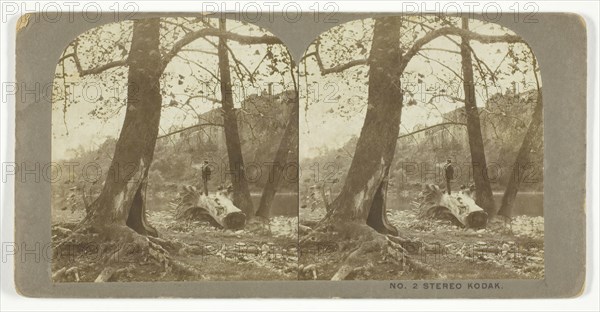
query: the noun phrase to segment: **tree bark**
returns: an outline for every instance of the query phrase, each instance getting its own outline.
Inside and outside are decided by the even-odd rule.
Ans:
[[[245,169],[240,140],[236,110],[234,109],[232,83],[230,74],[228,50],[226,44],[227,39],[223,36],[220,36],[218,46],[219,67],[221,82],[220,91],[221,89],[221,97],[224,119],[224,129],[229,162],[229,171],[233,188],[233,203],[245,213],[247,218],[249,218],[254,215],[254,210],[245,173]],[[223,18],[219,18],[219,30],[225,32],[226,30],[226,20]]]
[[[331,205],[331,219],[333,223],[351,221],[365,223],[380,233],[398,235],[397,229],[388,223],[386,212],[386,195],[390,168],[393,158],[399,130],[403,96],[401,90],[399,64],[402,54],[400,48],[400,35],[401,17],[383,17],[376,19],[369,61],[369,75],[368,106],[366,116],[348,174],[341,192]]]
[[[134,22],[131,47],[128,59],[128,88],[127,109],[124,122],[116,146],[114,155],[102,190],[98,198],[94,202],[82,224],[101,227],[108,225],[126,225],[134,230],[139,234],[157,236],[157,231],[146,221],[146,203],[145,196],[148,179],[148,171],[153,158],[155,144],[158,134],[162,99],[160,94],[161,60],[159,50],[159,36],[160,20],[156,18],[138,20]]]
[[[538,90],[537,102],[531,120],[515,161],[507,187],[503,196],[501,206],[497,214],[507,217],[511,217],[515,199],[521,183],[523,179],[522,173],[522,169],[529,165],[531,150],[536,141],[540,139],[542,127],[543,109],[541,90]]]
[[[462,58],[463,84],[465,95],[465,107],[467,123],[467,129],[469,140],[473,177],[476,189],[476,204],[481,207],[491,216],[495,214],[495,207],[491,188],[488,176],[486,171],[487,165],[480,123],[479,111],[476,104],[475,89],[472,64],[471,50],[469,47],[469,39],[463,36],[461,39],[460,49]],[[462,28],[468,31],[468,18],[462,18]]]
[[[290,163],[288,158],[291,151],[297,144],[299,110],[299,98],[297,94],[293,100],[293,106],[289,116],[288,121],[272,164],[269,170],[268,180],[263,190],[259,207],[257,211],[256,216],[268,219],[270,217],[272,202],[279,186],[286,166]]]

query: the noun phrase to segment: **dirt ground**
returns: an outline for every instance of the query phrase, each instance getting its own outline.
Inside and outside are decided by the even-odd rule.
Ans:
[[[490,221],[485,229],[476,230],[461,228],[446,220],[424,220],[417,218],[417,209],[388,210],[388,220],[400,230],[400,235],[413,241],[427,243],[429,247],[414,246],[411,257],[437,272],[439,276],[433,276],[414,271],[407,267],[401,267],[391,261],[387,261],[380,255],[365,256],[364,263],[356,268],[348,279],[377,280],[403,279],[408,280],[433,279],[544,279],[544,226],[543,217],[518,216],[509,222],[497,219]],[[336,241],[323,244],[320,248],[301,246],[301,250],[310,248],[313,252],[302,254],[300,258],[300,269],[311,266],[311,272],[299,275],[303,279],[331,279],[349,253],[338,248]],[[300,223],[321,220],[324,210],[313,210],[305,208],[300,211]]]
[[[146,262],[141,259],[137,262],[119,263],[116,266],[122,274],[116,274],[110,281],[171,281],[206,280],[297,280],[297,218],[279,216],[272,219],[270,229],[248,225],[245,230],[234,231],[218,229],[205,222],[197,221],[182,221],[174,219],[173,213],[169,211],[149,212],[148,218],[151,224],[156,227],[162,239],[184,243],[201,252],[187,253],[183,250],[176,254],[170,254],[172,258],[193,268],[200,273],[196,276],[169,271],[158,265]],[[70,274],[63,274],[54,281],[67,282],[93,282],[104,268],[97,263],[102,249],[89,246],[90,250],[74,252],[54,259],[52,265],[53,273],[67,269]],[[55,243],[67,236],[83,216],[82,211],[56,211],[52,228],[53,239]]]
[[[280,216],[272,218],[270,229],[250,223],[244,230],[234,231],[218,229],[205,222],[176,220],[172,211],[150,211],[149,220],[157,229],[162,239],[181,242],[201,251],[201,254],[182,251],[177,254],[170,254],[172,258],[192,267],[200,273],[196,276],[176,273],[154,264],[139,261],[119,264],[121,274],[116,274],[112,281],[174,281],[197,280],[292,280],[331,279],[349,252],[340,250],[339,242],[321,242],[316,246],[303,246],[299,252],[297,218]],[[544,277],[544,217],[519,216],[508,222],[501,220],[492,220],[485,229],[476,230],[457,227],[447,220],[423,220],[418,218],[416,209],[390,210],[388,216],[389,221],[398,228],[403,237],[429,244],[427,248],[415,245],[410,256],[436,271],[439,276],[430,276],[401,266],[378,255],[365,256],[364,261],[348,278],[368,280],[467,279],[540,279]],[[55,258],[52,264],[53,273],[67,270],[70,274],[64,274],[54,280],[64,282],[93,282],[104,268],[97,261],[102,250],[94,246],[86,250]],[[52,235],[55,243],[68,236],[83,216],[83,211],[55,210],[53,217]],[[300,212],[300,223],[321,220],[325,209],[303,208]]]

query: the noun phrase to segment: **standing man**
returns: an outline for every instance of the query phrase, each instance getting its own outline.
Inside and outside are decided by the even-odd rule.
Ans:
[[[450,196],[451,193],[451,181],[454,177],[454,169],[451,162],[451,159],[447,159],[447,162],[444,167],[445,177],[446,181],[446,185],[447,191]]]
[[[211,170],[208,160],[204,160],[204,164],[202,166],[202,178],[204,190],[204,193],[207,197],[208,195],[208,182],[210,179],[212,171]]]

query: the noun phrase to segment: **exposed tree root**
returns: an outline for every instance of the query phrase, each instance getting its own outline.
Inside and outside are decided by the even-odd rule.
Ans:
[[[337,251],[349,253],[331,279],[336,281],[350,278],[354,274],[367,270],[371,266],[370,262],[381,260],[391,262],[398,265],[399,270],[416,271],[427,277],[434,277],[439,274],[432,268],[420,262],[413,255],[417,253],[422,249],[427,250],[440,250],[439,246],[433,246],[397,236],[381,234],[367,225],[354,222],[347,222],[338,224],[320,225],[305,236],[300,241],[300,245],[306,248],[312,244],[321,244],[334,242],[338,246]],[[311,266],[307,266],[301,271],[305,271]],[[302,272],[306,275],[312,272]]]
[[[107,267],[105,268],[104,268],[95,280],[94,282],[97,283],[108,282],[112,277],[116,270],[114,267]]]
[[[53,281],[54,280],[62,280],[64,279],[73,280],[79,283],[80,279],[79,272],[79,268],[77,267],[72,267],[68,269],[66,268],[68,267],[63,267],[55,272],[52,276]]]
[[[170,273],[176,273],[188,276],[200,276],[200,272],[193,267],[175,259],[171,255],[186,252],[194,252],[195,248],[181,242],[165,240],[157,237],[147,236],[139,234],[129,227],[120,225],[113,225],[100,228],[85,227],[73,232],[59,243],[54,250],[54,257],[58,258],[67,256],[78,257],[87,254],[91,250],[98,254],[95,265],[105,267],[96,278],[94,282],[106,282],[116,280],[119,276],[135,274],[135,264],[152,264],[157,266],[163,271],[163,275]],[[53,280],[63,280],[70,275],[74,275],[79,280],[77,268],[66,269],[66,267],[53,274]]]
[[[331,226],[329,222],[320,222],[315,224],[311,227],[307,226],[303,226],[302,229],[305,234],[302,238],[299,239],[299,245],[303,245],[309,242],[324,242],[332,239],[331,234],[336,230]]]
[[[300,265],[298,269],[299,274],[303,276],[309,276],[311,279],[316,280],[317,280],[318,276],[317,267],[315,264],[311,264],[306,266]]]
[[[358,248],[351,252],[344,262],[340,267],[331,280],[336,281],[343,280],[358,267],[364,264],[364,255],[368,253],[380,251],[383,247],[380,240],[375,240],[361,243]]]

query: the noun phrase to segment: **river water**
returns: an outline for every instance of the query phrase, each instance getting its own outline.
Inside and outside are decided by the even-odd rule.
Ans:
[[[543,192],[519,192],[516,197],[513,215],[516,216],[520,215],[535,216],[543,216]],[[388,193],[388,207],[404,210],[413,208],[410,203],[415,200],[413,194],[412,198],[407,192],[404,197],[396,193]],[[494,192],[493,196],[498,210],[502,200],[503,192]]]
[[[543,193],[539,192],[522,192],[517,195],[513,215],[543,216]],[[280,193],[275,195],[272,205],[272,216],[298,216],[298,195],[294,193]],[[399,209],[407,209],[411,208],[410,203],[413,199],[409,198],[401,198],[391,192],[388,197],[388,207]],[[155,209],[161,210],[166,208],[165,201],[155,199],[150,201],[149,200],[150,210]],[[260,202],[261,193],[252,193],[251,196],[256,209]],[[493,193],[497,207],[500,207],[503,193]]]
[[[539,192],[523,192],[517,194],[514,207],[513,215],[543,216],[543,193]],[[494,199],[496,203],[496,207],[499,208],[501,204],[503,193],[493,193]]]
[[[543,216],[543,193],[539,192],[523,192],[517,194],[514,208],[513,215]],[[284,193],[282,194],[276,194],[272,205],[272,215],[276,216],[280,215],[285,216],[296,216],[298,213],[298,195],[291,193]],[[402,201],[403,203],[399,205],[401,209],[409,207],[406,203],[408,199],[396,199],[395,201],[391,195],[388,203],[391,207],[396,206],[394,202]],[[260,193],[252,193],[251,195],[256,209],[259,204],[261,195]],[[503,192],[493,194],[498,209],[500,207],[503,194]]]

